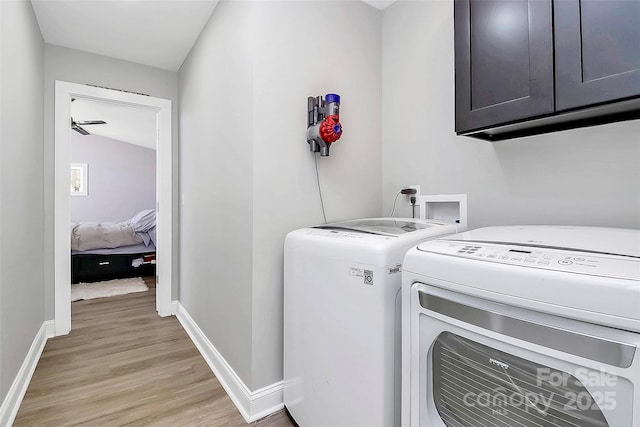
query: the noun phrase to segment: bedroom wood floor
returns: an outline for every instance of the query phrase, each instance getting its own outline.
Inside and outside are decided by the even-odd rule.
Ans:
[[[14,426],[208,426],[247,426],[242,417],[178,321],[175,317],[159,318],[155,311],[155,287],[148,291],[121,296],[72,303],[72,332],[68,335],[48,340],[16,418]],[[288,427],[293,425],[283,411],[251,424],[260,427]],[[147,284],[154,286],[152,277]]]

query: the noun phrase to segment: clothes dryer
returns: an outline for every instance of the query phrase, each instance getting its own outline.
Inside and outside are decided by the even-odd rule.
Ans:
[[[640,426],[640,244],[640,230],[565,226],[508,226],[483,228],[423,243],[408,252],[404,261],[402,294],[403,302],[402,425],[435,427],[488,425],[497,426],[561,426],[599,427]]]
[[[342,222],[294,231],[287,236],[285,242],[284,293],[284,401],[289,414],[301,427],[324,426],[391,426],[399,424],[400,372],[400,293],[402,261],[407,250],[421,242],[459,230],[459,224],[431,220],[388,218],[376,218]]]

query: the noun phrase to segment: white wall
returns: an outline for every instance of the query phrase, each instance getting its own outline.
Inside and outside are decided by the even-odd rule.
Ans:
[[[423,194],[468,193],[469,226],[473,228],[487,225],[528,223],[533,224],[555,223],[638,228],[640,224],[640,120],[516,139],[493,144],[454,135],[454,82],[453,3],[446,1],[400,1],[383,10],[382,41],[382,94],[383,210],[389,212],[396,192],[410,184],[421,184]],[[400,208],[400,214],[408,215],[410,211],[406,203]]]
[[[319,159],[319,170],[328,221],[379,214],[381,202],[380,101],[380,12],[361,2],[240,2],[222,1],[179,72],[181,148],[181,280],[180,301],[250,389],[254,390],[282,380],[283,243],[287,231],[322,222],[313,158],[305,139],[307,97],[334,92],[342,95],[341,118],[345,135],[331,148],[331,157]]]
[[[343,137],[331,146],[330,157],[318,158],[319,175],[328,222],[380,215],[381,195],[381,131],[380,116],[381,86],[380,65],[381,13],[360,1],[330,2],[326,1],[278,2],[256,2],[255,17],[253,196],[253,327],[252,383],[256,388],[282,380],[283,280],[283,249],[285,234],[298,228],[323,222],[315,173],[314,158],[306,141],[307,97],[335,93],[341,96],[340,118],[344,131]]]
[[[70,155],[72,163],[87,163],[87,172],[88,194],[84,196],[74,196],[70,197],[71,222],[120,222],[126,220],[143,210],[156,208],[156,150],[97,135],[81,135],[76,132],[70,132]]]
[[[253,91],[251,2],[220,2],[179,72],[180,148],[180,190],[181,194],[180,227],[180,301],[208,338],[224,356],[238,375],[249,385],[251,377],[251,335],[252,213]]]
[[[30,2],[26,0],[14,1],[0,1],[0,59],[0,109],[0,289],[0,403],[4,399],[43,321],[43,250],[42,245],[44,216],[43,203],[44,194],[43,155],[43,41]]]
[[[59,80],[82,84],[89,84],[147,94],[155,97],[173,100],[173,170],[177,171],[178,161],[177,96],[177,73],[161,69],[57,46],[45,44],[44,59],[44,69],[45,91],[44,98],[45,150],[44,157],[45,195],[45,212],[53,212],[54,200],[54,92],[55,80]],[[45,215],[45,237],[44,241],[45,253],[45,319],[54,318],[53,249],[53,215]],[[178,222],[179,209],[176,202],[178,198],[178,174],[176,171],[173,183],[174,192],[173,227],[174,231],[173,240],[177,247],[179,241]],[[178,251],[176,246],[173,256],[176,263],[172,270],[172,283],[178,283],[178,270],[177,263]],[[175,300],[178,291],[174,285],[172,296]]]

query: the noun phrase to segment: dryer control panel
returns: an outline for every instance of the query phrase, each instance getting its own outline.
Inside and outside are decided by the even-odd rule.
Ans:
[[[571,273],[584,274],[635,280],[640,280],[640,259],[625,256],[578,251],[560,248],[547,248],[527,246],[467,241],[450,241],[442,239],[419,244],[417,250],[453,256],[481,261],[566,272]]]

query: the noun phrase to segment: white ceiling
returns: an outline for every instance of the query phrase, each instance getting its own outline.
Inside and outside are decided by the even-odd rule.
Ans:
[[[161,68],[174,71],[178,70],[216,6],[219,0],[31,0],[45,42],[52,44]]]
[[[156,149],[156,113],[150,110],[128,106],[124,106],[107,102],[102,102],[89,100],[77,99],[71,103],[71,116],[76,122],[83,121],[103,120],[108,124],[88,125],[81,126],[93,135],[97,135],[114,139],[152,149]]]
[[[216,7],[219,0],[31,0],[44,40],[47,43],[174,71],[178,70]],[[71,104],[72,117],[77,121],[104,120],[108,124],[84,126],[89,133],[155,149],[155,114],[145,110],[86,100],[77,100]],[[362,0],[368,4],[382,10],[397,0]]]
[[[44,40],[47,43],[174,71],[178,70],[218,3],[218,0],[31,0]],[[397,0],[362,0],[368,4],[382,10]]]
[[[368,4],[378,9],[383,10],[390,5],[397,1],[398,0],[361,0]]]

